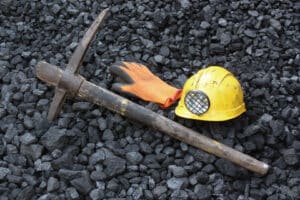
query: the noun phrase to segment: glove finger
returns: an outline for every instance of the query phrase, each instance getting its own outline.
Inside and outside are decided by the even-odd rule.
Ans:
[[[134,97],[137,98],[137,96],[132,93],[129,93],[131,92],[123,89],[129,86],[127,85],[126,85],[119,83],[115,83],[113,84],[112,85],[112,90],[113,90],[121,94],[123,94],[130,97]]]
[[[130,84],[134,82],[133,80],[128,73],[121,68],[121,67],[126,68],[127,68],[126,65],[125,65],[121,62],[117,62],[113,64],[112,64],[109,69],[112,74],[116,75],[121,78],[121,79],[127,83],[131,83]]]
[[[122,69],[124,65],[125,66],[124,70],[128,72],[133,80],[138,80],[142,78],[143,77],[147,77],[147,76],[146,72],[145,74],[143,68],[141,67],[139,63],[133,62],[128,62],[124,61],[123,64]]]
[[[124,62],[124,63],[130,70],[135,72],[135,74],[139,77],[145,77],[154,76],[152,72],[148,69],[148,67],[142,64],[134,62]]]
[[[125,62],[122,62],[124,66],[125,66],[130,70],[134,70],[134,71],[138,69],[139,68],[141,68],[137,65],[139,64],[135,62],[129,62],[123,61]]]
[[[146,77],[153,76],[152,72],[148,69],[148,67],[142,64],[138,63],[134,63],[134,66],[138,69],[137,72],[138,76],[142,76]]]

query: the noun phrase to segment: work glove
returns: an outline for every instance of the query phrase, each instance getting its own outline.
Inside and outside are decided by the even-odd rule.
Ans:
[[[170,106],[178,100],[181,96],[182,90],[171,86],[156,76],[144,65],[138,63],[132,62],[119,62],[114,64],[110,67],[110,71],[114,74],[121,78],[125,83],[115,83],[112,85],[112,89],[120,93],[127,94],[140,98],[146,101],[158,103],[161,108],[166,108]]]

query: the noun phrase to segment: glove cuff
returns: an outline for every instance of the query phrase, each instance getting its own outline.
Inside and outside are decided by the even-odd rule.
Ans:
[[[169,107],[173,104],[179,99],[180,99],[182,93],[182,89],[177,89],[173,96],[172,97],[168,97],[163,104],[160,104],[160,107],[163,109],[165,109]]]

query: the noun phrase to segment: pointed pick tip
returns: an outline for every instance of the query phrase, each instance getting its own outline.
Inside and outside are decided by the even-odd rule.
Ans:
[[[47,120],[48,122],[52,122],[53,121],[55,117],[49,114],[48,113]]]
[[[110,10],[110,7],[108,7],[104,9],[103,12],[106,12]]]
[[[53,99],[50,105],[49,112],[48,110],[48,115],[47,117],[48,121],[53,121],[57,116],[60,112],[62,108],[62,107],[67,95],[67,92],[65,90],[56,88],[55,90],[55,94]]]
[[[106,9],[102,10],[98,16],[106,16],[110,9],[110,7],[107,8],[104,8]]]
[[[60,111],[60,108],[59,107],[53,108],[55,106],[50,106],[50,108],[48,112],[47,118],[48,122],[52,122],[57,116]]]

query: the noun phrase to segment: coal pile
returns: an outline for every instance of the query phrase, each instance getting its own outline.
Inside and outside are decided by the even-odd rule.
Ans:
[[[269,0],[261,1],[227,1],[215,0],[205,1],[181,0],[156,2],[147,0],[135,1],[73,1],[59,0],[23,1],[1,0],[0,5],[0,177],[0,199],[37,199],[41,200],[52,199],[163,199],[182,200],[186,199],[291,200],[300,199],[300,60],[299,23],[300,3],[292,0],[280,1]],[[135,123],[107,110],[76,98],[70,99],[64,104],[63,111],[53,123],[46,122],[47,112],[55,90],[35,78],[35,66],[41,59],[58,66],[65,66],[84,32],[98,14],[107,7],[111,7],[110,14],[85,57],[80,73],[88,80],[109,89],[115,79],[109,72],[109,66],[116,61],[135,61],[146,64],[155,74],[176,87],[182,87],[186,79],[203,67],[210,65],[221,65],[235,74],[243,87],[247,111],[239,118],[224,123],[215,123],[185,120],[175,116],[174,107],[161,111],[157,105],[131,98],[136,102],[150,109],[271,165],[269,173],[263,177],[236,166],[230,162],[203,152],[156,131]]]

